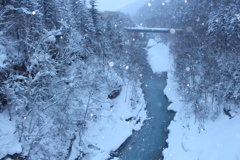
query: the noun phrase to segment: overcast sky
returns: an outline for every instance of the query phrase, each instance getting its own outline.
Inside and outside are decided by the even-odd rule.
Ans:
[[[139,1],[137,0],[97,0],[98,9],[102,11],[106,10],[111,11],[115,11],[121,8],[126,5],[128,5],[134,2]]]

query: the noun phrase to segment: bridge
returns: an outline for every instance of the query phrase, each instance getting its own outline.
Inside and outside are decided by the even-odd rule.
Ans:
[[[152,33],[169,33],[173,34],[177,32],[181,32],[182,30],[182,29],[166,28],[146,28],[130,27],[126,27],[125,29],[128,31],[137,32]]]

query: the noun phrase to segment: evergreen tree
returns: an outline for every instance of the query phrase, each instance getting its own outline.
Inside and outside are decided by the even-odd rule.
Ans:
[[[100,16],[98,10],[96,8],[97,4],[96,6],[96,1],[94,0],[90,0],[90,6],[91,4],[90,13],[93,21],[93,25],[95,29],[95,36],[98,37],[102,34],[102,27],[100,21]]]
[[[58,29],[58,20],[57,11],[58,7],[56,5],[55,0],[43,0],[38,2],[40,4],[40,8],[39,8],[41,13],[43,14],[44,25],[46,28],[46,29],[50,30],[54,29]]]

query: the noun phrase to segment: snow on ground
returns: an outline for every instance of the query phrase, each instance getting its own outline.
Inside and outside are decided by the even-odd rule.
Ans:
[[[150,39],[147,47],[148,49],[148,61],[152,68],[153,72],[165,72],[169,70],[170,69],[169,56],[169,48],[165,45],[160,43],[158,44],[154,39]]]
[[[22,149],[21,150],[21,145],[18,141],[18,136],[16,132],[14,135],[15,130],[15,126],[14,122],[9,121],[8,117],[9,117],[7,113],[4,112],[0,114],[0,159],[4,157],[8,154],[21,153]]]
[[[169,144],[169,148],[165,149],[163,153],[166,160],[173,160],[177,159],[186,160],[236,160],[240,158],[240,124],[239,126],[240,117],[239,115],[233,119],[229,119],[227,115],[222,115],[214,122],[208,121],[204,126],[205,130],[199,132],[197,123],[194,124],[194,119],[191,119],[189,123],[189,128],[182,128],[182,120],[175,118],[175,121],[172,121],[169,127],[170,132],[169,137],[167,141]]]
[[[89,122],[88,125],[89,127],[82,137],[83,142],[86,144],[84,150],[84,151],[89,153],[85,158],[85,160],[104,160],[110,157],[109,154],[112,151],[114,151],[119,148],[122,143],[131,135],[133,130],[140,130],[141,126],[143,125],[143,121],[147,119],[147,116],[145,108],[146,106],[144,98],[140,86],[140,82],[138,82],[138,90],[137,90],[139,97],[138,103],[135,107],[131,106],[131,102],[130,98],[131,98],[132,89],[133,89],[131,85],[123,87],[120,95],[115,99],[111,102],[113,106],[112,108],[107,108],[107,106],[102,106],[103,108],[102,112],[101,117],[97,119],[97,122]],[[70,159],[74,159],[76,158],[73,153]],[[76,149],[72,149],[76,151]],[[76,146],[78,145],[73,145]]]
[[[190,118],[186,118],[186,114],[183,109],[184,105],[181,101],[181,97],[177,95],[175,90],[178,85],[174,82],[174,78],[169,69],[169,62],[172,64],[172,58],[168,59],[168,50],[166,45],[160,44],[156,44],[155,40],[150,40],[148,45],[152,46],[149,51],[149,62],[154,72],[160,72],[169,70],[168,75],[167,85],[164,92],[172,103],[170,104],[169,109],[177,112],[173,120],[168,128],[170,132],[167,140],[168,144],[168,148],[163,151],[164,159],[167,160],[177,160],[175,159],[184,160],[235,160],[240,159],[240,115],[236,115],[233,119],[229,119],[229,117],[225,115],[220,115],[217,120],[213,121],[207,121],[204,125],[204,129],[199,128],[199,124],[195,122],[194,117]],[[160,62],[168,62],[167,64],[160,69]],[[160,53],[162,51],[165,53]]]
[[[194,117],[187,119],[184,110],[180,109],[185,105],[180,101],[181,97],[177,96],[176,92],[173,90],[176,86],[175,82],[173,81],[173,77],[170,72],[168,75],[167,85],[164,91],[167,96],[172,102],[168,108],[177,112],[173,120],[168,128],[170,132],[167,140],[168,144],[168,148],[163,151],[164,159],[167,160],[175,160],[177,159],[186,160],[235,160],[240,159],[240,124],[239,126],[240,119],[240,115],[235,116],[233,119],[229,119],[229,117],[225,115],[220,115],[217,120],[213,121],[210,120],[204,123],[204,129],[199,128],[200,125],[195,121]]]

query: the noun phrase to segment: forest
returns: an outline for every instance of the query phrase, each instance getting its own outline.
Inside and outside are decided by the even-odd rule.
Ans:
[[[239,108],[240,96],[240,33],[240,0],[220,0],[222,1],[208,0],[203,1],[197,0],[193,1],[189,0],[181,1],[174,0],[170,1],[153,1],[150,6],[145,6],[139,10],[134,18],[137,23],[145,27],[163,27],[167,28],[171,27],[171,34],[163,34],[159,35],[162,42],[170,45],[170,52],[174,60],[174,69],[171,71],[175,74],[175,79],[178,84],[178,94],[182,97],[182,101],[186,104],[184,109],[186,113],[186,117],[191,116],[195,116],[197,120],[204,124],[204,121],[210,119],[214,120],[218,117],[220,113],[226,113],[231,119],[236,113]],[[176,29],[182,29],[182,32],[176,32]]]
[[[0,0],[0,35],[1,64],[0,78],[1,82],[0,91],[1,102],[0,109],[0,114],[7,113],[10,121],[16,122],[16,130],[14,134],[18,135],[18,140],[22,145],[22,156],[29,159],[68,159],[70,155],[72,144],[75,139],[77,134],[81,137],[82,133],[88,128],[88,121],[97,121],[103,106],[113,107],[107,99],[114,99],[117,95],[123,85],[130,83],[137,85],[138,76],[141,68],[137,63],[140,60],[135,55],[143,45],[135,41],[139,35],[135,35],[135,39],[124,30],[124,26],[135,26],[134,22],[127,16],[119,12],[106,12],[100,13],[96,8],[96,0],[90,0],[87,6],[85,1],[77,0],[66,1],[62,0]],[[79,139],[79,159],[89,151],[80,148],[83,146],[81,138]],[[132,96],[136,96],[137,92],[132,92]]]
[[[17,124],[14,133],[18,138],[18,142],[22,144],[22,151],[21,155],[23,159],[69,159],[74,141],[78,140],[78,160],[89,154],[81,135],[90,128],[89,122],[97,122],[102,115],[100,111],[113,108],[111,100],[117,97],[125,84],[130,84],[132,89],[130,97],[132,109],[136,108],[140,96],[136,88],[140,88],[139,79],[143,68],[147,61],[137,54],[143,54],[149,37],[145,37],[140,34],[130,34],[123,28],[134,27],[140,23],[143,27],[172,28],[169,34],[156,35],[160,41],[169,45],[171,55],[174,61],[173,75],[178,85],[177,91],[184,105],[185,118],[194,116],[201,125],[200,129],[204,128],[204,122],[208,120],[216,120],[221,113],[226,114],[230,119],[239,113],[240,105],[240,6],[240,0],[184,0],[151,1],[151,7],[147,5],[143,6],[133,18],[120,12],[105,11],[101,12],[97,10],[96,0],[85,1],[79,0],[0,0],[0,93],[0,115],[7,115],[9,120]],[[180,28],[182,32],[174,32]],[[88,144],[87,148],[95,147]]]

